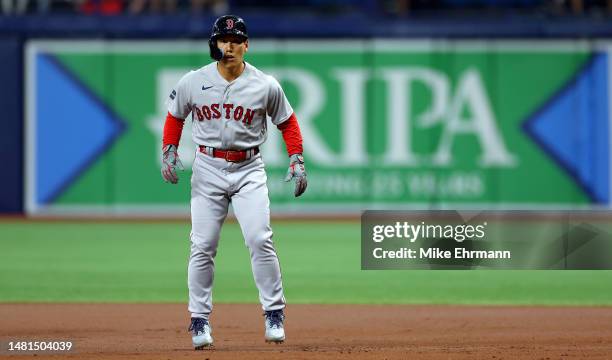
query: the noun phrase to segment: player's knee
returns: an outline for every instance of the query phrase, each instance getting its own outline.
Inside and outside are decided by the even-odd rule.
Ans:
[[[250,249],[255,250],[259,250],[265,248],[267,240],[263,238],[251,238],[246,240],[246,244]]]
[[[252,234],[251,236],[247,235],[245,238],[246,244],[252,251],[261,252],[274,251],[272,241],[272,231],[264,231],[266,232],[261,232],[257,234]]]
[[[208,238],[201,236],[197,236],[196,234],[192,234],[191,237],[192,246],[191,251],[193,253],[198,253],[208,257],[213,257],[216,255],[217,245],[218,242],[214,239]]]

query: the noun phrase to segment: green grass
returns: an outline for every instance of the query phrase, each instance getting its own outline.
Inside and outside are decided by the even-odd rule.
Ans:
[[[189,224],[170,222],[151,223],[41,222],[0,222],[0,302],[187,302],[186,269],[189,247]],[[612,305],[612,271],[364,271],[360,270],[360,231],[358,223],[274,222],[274,240],[280,257],[287,300],[291,303],[498,304],[525,304]],[[251,272],[249,258],[239,227],[236,223],[225,223],[217,257],[214,296],[215,302],[256,303],[258,299]]]

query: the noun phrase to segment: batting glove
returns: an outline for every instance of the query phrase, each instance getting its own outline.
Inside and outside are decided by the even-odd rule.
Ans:
[[[287,174],[284,180],[287,182],[294,178],[296,182],[294,195],[297,197],[303,194],[306,189],[307,185],[307,177],[304,162],[303,156],[300,154],[293,154],[290,158],[290,162]]]
[[[173,184],[178,183],[178,176],[175,168],[179,168],[180,170],[184,170],[183,165],[179,158],[177,146],[169,144],[163,147],[162,165],[161,172],[163,178],[165,182],[169,182]]]

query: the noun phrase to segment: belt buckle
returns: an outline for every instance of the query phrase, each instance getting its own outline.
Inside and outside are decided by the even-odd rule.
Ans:
[[[238,151],[230,150],[226,150],[225,153],[224,159],[229,162],[237,163],[241,161],[234,158],[232,159],[228,158],[229,154],[233,155],[237,154],[238,155],[241,153]]]

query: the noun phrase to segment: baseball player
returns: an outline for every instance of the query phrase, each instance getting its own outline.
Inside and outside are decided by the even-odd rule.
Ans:
[[[231,203],[250,253],[252,270],[265,318],[265,338],[267,342],[283,342],[285,338],[283,323],[285,303],[279,262],[273,245],[266,172],[259,148],[266,139],[268,116],[282,133],[289,157],[289,167],[285,182],[295,178],[295,197],[300,196],[305,191],[307,184],[302,151],[302,137],[296,117],[279,83],[244,60],[249,44],[246,24],[239,16],[225,15],[215,21],[209,41],[210,55],[215,61],[183,76],[170,94],[168,112],[164,128],[162,178],[175,185],[178,181],[176,169],[182,167],[177,152],[184,121],[191,112],[193,124],[193,140],[198,145],[191,181],[191,249],[188,268],[189,308],[193,346],[198,350],[213,344],[209,319],[212,309],[212,289],[214,273],[214,262],[221,228]]]

